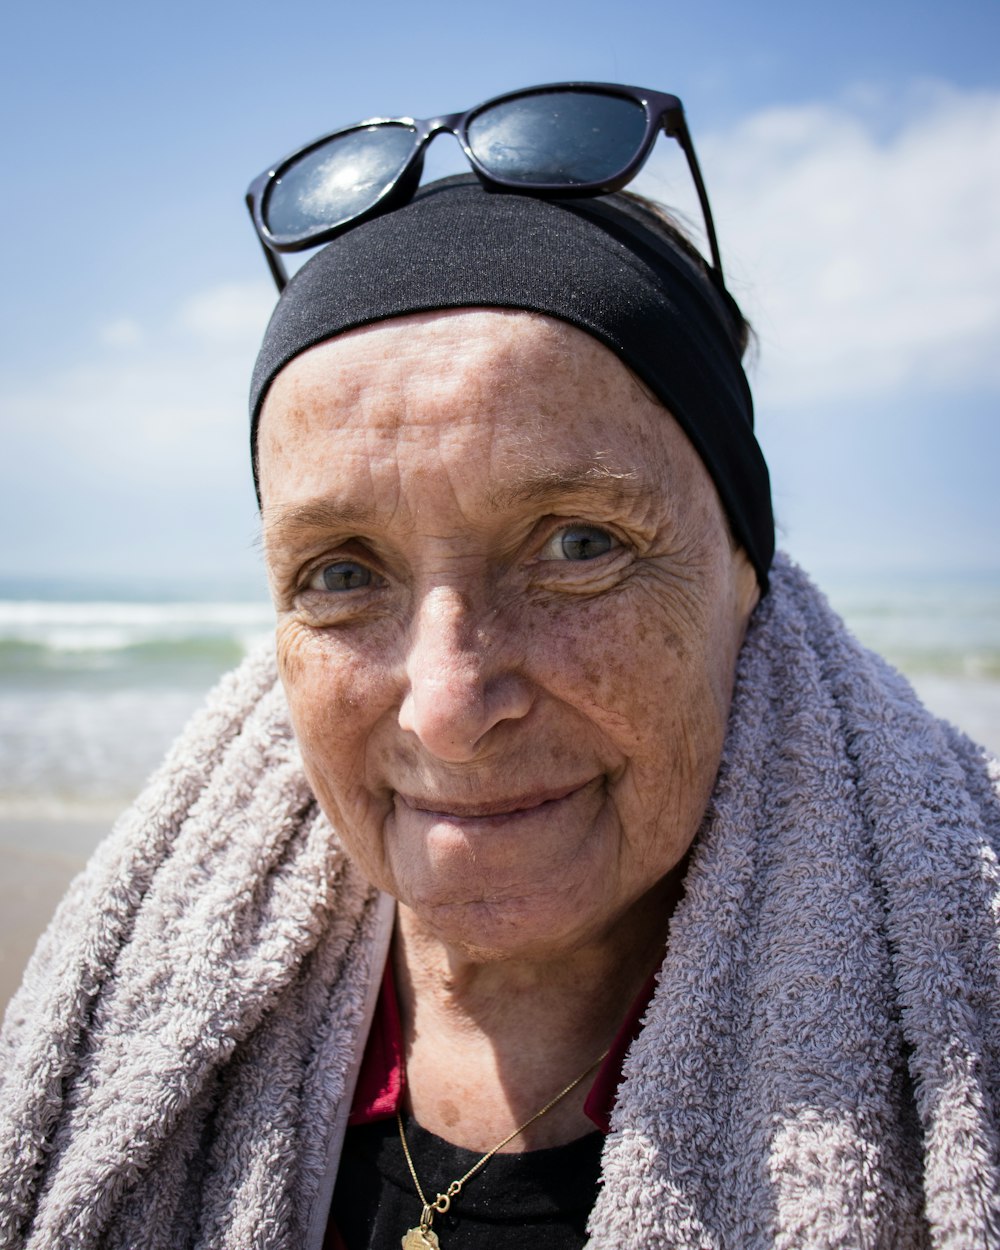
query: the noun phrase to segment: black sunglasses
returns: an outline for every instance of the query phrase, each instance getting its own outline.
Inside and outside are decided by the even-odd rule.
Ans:
[[[723,286],[722,266],[709,202],[680,100],[676,96],[628,86],[599,83],[561,83],[523,89],[494,98],[467,111],[424,120],[376,118],[339,129],[299,148],[255,178],[245,200],[279,292],[289,279],[280,255],[322,244],[356,224],[402,206],[412,198],[419,184],[426,146],[441,131],[455,135],[477,176],[490,187],[551,196],[592,196],[619,190],[634,178],[647,160],[660,129],[677,140],[684,152],[701,207],[716,281]]]

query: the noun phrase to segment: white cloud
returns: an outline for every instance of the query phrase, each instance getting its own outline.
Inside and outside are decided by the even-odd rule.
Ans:
[[[224,285],[199,292],[160,320],[141,329],[133,319],[123,317],[97,330],[97,345],[84,361],[60,372],[7,382],[0,400],[8,438],[16,438],[22,464],[33,458],[44,463],[56,447],[61,458],[82,468],[90,465],[109,477],[126,473],[131,481],[161,482],[181,472],[188,481],[215,473],[225,464],[244,475],[246,466],[233,460],[234,440],[242,440],[246,426],[248,383],[255,355],[275,297],[264,282]]]
[[[259,343],[262,331],[275,301],[274,286],[269,282],[246,282],[224,284],[199,293],[187,300],[178,311],[176,325],[207,342],[232,344]]]
[[[756,389],[773,405],[795,406],[853,396],[899,393],[915,387],[1000,387],[1000,129],[1000,92],[969,93],[924,83],[903,101],[879,99],[877,93],[856,91],[838,103],[772,109],[757,113],[727,132],[696,138],[708,182],[730,284],[758,329],[762,349]],[[660,151],[643,188],[666,199],[681,185],[674,154]],[[679,201],[694,222],[699,220],[697,206],[685,189]]]
[[[98,335],[101,342],[110,347],[127,349],[135,346],[142,341],[143,337],[142,329],[136,321],[130,318],[119,318],[102,326],[99,330]]]

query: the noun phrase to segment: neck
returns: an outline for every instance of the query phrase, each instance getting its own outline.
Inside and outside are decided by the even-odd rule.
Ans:
[[[680,869],[617,921],[611,930],[578,947],[530,959],[478,958],[448,945],[401,904],[393,954],[407,1053],[407,1089],[411,1111],[424,1128],[467,1149],[485,1151],[523,1122],[577,1075],[596,1063],[612,1041],[642,985],[662,960],[669,918],[679,890]],[[562,1144],[594,1128],[582,1111],[590,1082],[585,1080],[564,1102],[536,1122],[505,1149],[514,1151]]]

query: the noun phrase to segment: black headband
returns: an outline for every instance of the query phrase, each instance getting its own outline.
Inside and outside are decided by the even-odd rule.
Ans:
[[[539,312],[567,322],[596,337],[624,361],[656,395],[682,427],[711,474],[736,537],[749,555],[764,589],[775,544],[768,471],[753,432],[753,402],[742,367],[738,312],[698,265],[665,235],[655,216],[620,194],[591,199],[557,200],[487,190],[473,176],[463,175],[427,185],[404,207],[357,226],[327,245],[291,279],[274,311],[256,363],[251,386],[251,442],[255,453],[257,424],[267,389],[280,370],[300,353],[349,329],[414,312],[467,307],[495,307]]]

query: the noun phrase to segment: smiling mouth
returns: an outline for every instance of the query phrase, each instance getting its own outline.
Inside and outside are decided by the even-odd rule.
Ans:
[[[587,789],[598,779],[593,779],[582,783],[574,783],[563,787],[530,793],[500,800],[471,803],[433,797],[413,796],[397,791],[397,797],[407,807],[428,816],[443,820],[460,821],[479,820],[541,812],[546,808]]]

